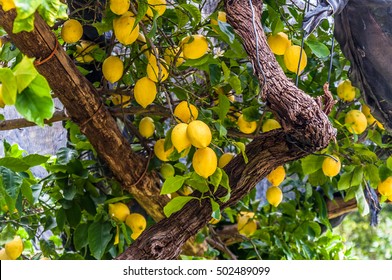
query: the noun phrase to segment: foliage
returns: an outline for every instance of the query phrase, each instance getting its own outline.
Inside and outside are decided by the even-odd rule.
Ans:
[[[260,87],[240,40],[229,24],[221,21],[216,25],[211,24],[221,6],[212,15],[206,15],[201,11],[206,1],[194,0],[171,1],[163,16],[153,10],[153,17],[147,18],[147,1],[131,2],[131,8],[142,31],[137,42],[127,45],[118,43],[112,30],[113,20],[119,17],[106,6],[96,6],[94,1],[70,14],[84,25],[95,27],[99,34],[111,39],[94,46],[88,54],[92,61],[87,64],[85,54],[80,61],[81,42],[64,45],[67,53],[77,61],[78,69],[89,78],[100,91],[106,106],[123,113],[119,122],[134,151],[147,154],[159,139],[164,139],[164,148],[166,152],[172,148],[171,133],[178,120],[171,114],[179,101],[187,101],[199,110],[198,119],[207,124],[212,133],[211,147],[218,156],[228,152],[236,153],[247,161],[245,146],[252,138],[247,134],[238,132],[237,118],[242,115],[247,122],[256,121],[258,134],[264,121],[274,117],[259,96]],[[175,170],[174,176],[162,180],[161,195],[169,195],[173,198],[163,210],[167,217],[179,210],[189,201],[207,199],[212,207],[211,217],[220,221],[218,227],[235,223],[239,211],[253,211],[258,224],[258,230],[250,237],[238,235],[240,241],[228,246],[239,258],[286,259],[334,259],[351,258],[350,251],[346,250],[341,237],[331,233],[324,196],[331,200],[336,196],[343,196],[345,200],[356,199],[360,213],[365,216],[370,210],[364,191],[367,186],[376,189],[378,183],[392,174],[392,161],[389,156],[390,136],[373,123],[360,135],[351,134],[344,123],[345,114],[350,110],[359,109],[364,102],[358,93],[353,102],[339,100],[328,117],[338,132],[336,141],[318,155],[311,155],[299,161],[285,165],[287,177],[283,184],[284,202],[277,207],[273,207],[257,199],[254,190],[233,207],[220,211],[218,202],[226,202],[230,196],[230,186],[227,174],[219,167],[208,179],[198,175],[192,165],[192,158],[197,148],[191,147],[181,152],[174,151],[167,157]],[[111,259],[123,252],[133,241],[130,237],[131,231],[124,223],[112,220],[108,214],[108,204],[121,201],[130,204],[135,203],[98,161],[91,145],[75,124],[68,122],[66,126],[70,134],[70,145],[59,150],[55,156],[27,155],[16,146],[4,142],[6,154],[0,161],[0,187],[1,225],[0,246],[19,234],[25,242],[24,258],[49,257],[55,259]],[[40,125],[53,114],[53,107],[48,84],[35,69],[33,61],[20,53],[9,41],[2,48],[0,54],[0,75],[5,103],[14,106],[27,119]],[[298,87],[313,97],[323,95],[323,86],[330,76],[331,93],[337,98],[336,85],[347,78],[348,63],[337,45],[332,58],[333,71],[329,73],[332,38],[332,24],[325,20],[316,31],[304,41],[304,50],[308,58],[307,65],[298,80]],[[293,44],[301,46],[301,28],[302,10],[293,4],[279,1],[266,1],[262,21],[267,35],[285,32]],[[148,113],[129,113],[129,108],[143,108],[134,100],[133,89],[136,82],[146,76],[148,66],[154,56],[158,74],[168,67],[169,78],[156,84],[159,89],[153,104],[165,107],[170,117],[165,114],[152,115]],[[36,9],[51,26],[55,21],[61,26],[66,6],[57,1],[29,1],[16,0],[18,17],[13,31],[30,30]],[[183,60],[180,52],[171,57],[166,50],[177,50],[188,35],[204,34],[209,44],[209,51],[199,58]],[[101,79],[100,70],[103,61],[112,54],[120,57],[124,64],[124,74],[118,82],[113,84]],[[338,176],[328,177],[323,174],[322,163],[325,157],[332,154],[337,155],[343,166]],[[154,120],[155,134],[147,139],[135,133],[141,119],[147,115]],[[48,177],[35,178],[30,168],[39,165],[47,169]],[[216,226],[210,225],[201,231],[197,237],[198,242],[206,240]],[[230,258],[211,247],[205,253],[205,258]],[[103,12],[102,17],[81,18],[81,11],[97,11],[100,7]],[[294,80],[298,77],[287,70],[282,55],[275,57],[288,77]],[[149,170],[159,170],[163,162],[154,156],[149,162]],[[218,186],[227,189],[227,196],[215,197]],[[59,31],[54,28],[59,40],[63,43]],[[189,195],[188,188],[195,192]]]

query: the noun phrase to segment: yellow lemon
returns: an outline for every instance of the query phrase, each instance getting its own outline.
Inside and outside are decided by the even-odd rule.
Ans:
[[[149,6],[146,14],[147,14],[148,17],[153,18],[153,13],[152,9],[153,9],[157,12],[159,16],[163,15],[166,10],[166,0],[149,0],[147,1]]]
[[[323,162],[322,166],[322,170],[325,176],[332,177],[338,175],[341,169],[341,162],[338,156],[334,155],[332,156],[336,159],[329,158],[331,157],[326,157]]]
[[[283,166],[279,166],[272,171],[266,176],[267,180],[274,186],[279,186],[284,180],[286,175],[285,170]]]
[[[125,221],[126,225],[131,229],[133,233],[132,232],[131,238],[135,240],[146,228],[147,224],[146,220],[143,215],[137,213],[133,213],[129,215],[128,215]]]
[[[286,34],[283,32],[276,33],[278,34],[268,36],[267,41],[268,44],[272,52],[277,55],[284,55],[287,48],[289,48],[291,45],[291,40],[289,40],[287,34]]]
[[[175,66],[178,67],[185,61],[183,57],[183,53],[182,53],[180,48],[178,47],[167,47],[164,53],[164,58],[165,62],[169,65],[173,64],[175,60]]]
[[[61,30],[61,36],[65,43],[74,43],[80,40],[83,34],[83,28],[79,21],[78,21],[74,19],[70,19],[65,22],[64,22],[63,26]]]
[[[113,204],[109,204],[109,216],[113,219],[117,221],[124,222],[126,218],[130,213],[130,211],[127,205],[123,203],[119,202]]]
[[[281,190],[278,186],[272,186],[268,188],[266,194],[266,198],[269,203],[275,207],[277,207],[281,202],[283,198],[283,194]]]
[[[148,59],[148,63],[146,71],[148,76],[152,81],[156,82],[160,81],[161,82],[165,81],[168,77],[169,75],[165,61],[161,59],[159,61],[159,66],[156,57],[152,54],[151,54]]]
[[[112,83],[114,83],[121,79],[123,75],[124,67],[122,60],[118,57],[114,56],[108,56],[104,61],[102,67],[102,72],[106,80]]]
[[[191,143],[187,135],[187,132],[188,124],[184,123],[178,123],[173,129],[171,134],[171,138],[173,146],[175,147],[178,152],[181,152],[191,146]]]
[[[212,138],[212,134],[210,129],[209,126],[202,121],[198,120],[194,120],[189,123],[187,130],[187,134],[188,138],[193,146],[197,148],[206,148],[211,142]]]
[[[174,147],[173,146],[169,149],[166,151],[165,152],[164,145],[165,139],[161,139],[157,141],[154,146],[154,152],[157,157],[162,161],[169,161],[168,156],[174,151]]]
[[[208,50],[208,42],[206,38],[202,35],[196,34],[198,35],[194,35],[186,37],[181,41],[181,46],[185,59],[197,59],[203,56]]]
[[[301,73],[305,68],[307,64],[307,56],[305,52],[300,46],[294,45],[287,48],[284,54],[284,63],[287,69],[292,72],[297,73],[298,66],[300,57],[301,55],[301,59],[299,69],[299,73]]]
[[[192,165],[196,173],[201,176],[205,178],[207,178],[213,174],[216,170],[217,166],[217,157],[215,153],[211,148],[207,147],[206,148],[196,149],[198,150],[194,153],[192,161]]]
[[[115,36],[119,42],[123,44],[123,45],[127,45],[131,44],[136,41],[139,35],[139,25],[138,23],[135,27],[135,17],[133,17],[131,12],[126,12],[120,17],[113,20],[113,28]]]
[[[377,189],[378,191],[381,195],[389,197],[392,196],[392,177],[389,177],[383,181],[379,183]]]
[[[392,195],[388,196],[388,198],[387,199],[392,202]]]
[[[281,128],[281,125],[274,119],[267,119],[262,126],[262,132],[267,132],[272,130]]]
[[[346,114],[345,119],[345,123],[349,132],[357,134],[360,134],[366,130],[367,124],[367,120],[365,116],[361,111],[357,110],[351,110]]]
[[[130,6],[130,0],[110,0],[110,9],[114,14],[121,15],[127,12]]]
[[[350,102],[354,100],[356,92],[355,87],[352,86],[351,81],[347,79],[339,83],[338,87],[337,88],[337,94],[340,99],[346,102]]]
[[[78,62],[83,63],[89,63],[93,61],[94,59],[93,55],[92,55],[94,52],[98,47],[94,42],[86,41],[81,41],[80,44],[76,45],[75,58]]]
[[[0,86],[0,107],[3,108],[4,108],[6,104],[5,103],[3,98],[2,85],[1,83]]]
[[[13,260],[17,259],[22,253],[23,251],[23,243],[22,239],[18,236],[15,236],[13,240],[5,244],[5,252],[8,257]]]
[[[237,217],[237,226],[238,232],[242,235],[249,236],[253,235],[256,230],[257,230],[257,224],[256,220],[253,219],[255,214],[252,212],[248,212],[242,211]]]
[[[0,260],[12,260],[7,254],[5,249],[4,248],[0,250]]]
[[[139,126],[139,132],[143,137],[147,138],[151,137],[154,133],[155,129],[155,125],[153,119],[149,117],[145,117],[140,121]]]
[[[175,107],[174,112],[174,117],[175,115],[177,121],[180,120],[181,122],[188,123],[192,120],[196,120],[198,116],[198,111],[196,107],[192,104],[191,104],[186,101],[182,101]]]
[[[2,9],[6,12],[16,7],[14,1],[15,0],[3,0],[1,1],[0,2],[0,3],[2,7]]]
[[[241,114],[238,119],[237,122],[237,126],[238,124],[239,129],[242,133],[249,134],[253,133],[256,129],[257,127],[257,123],[258,122],[254,121],[249,122],[245,120],[243,115]]]
[[[382,123],[381,123],[377,120],[374,117],[371,113],[370,107],[363,103],[361,111],[365,116],[367,120],[367,124],[369,125],[373,125],[375,122],[379,128],[383,130],[385,129]]]
[[[219,11],[217,17],[217,19],[211,19],[211,24],[214,25],[218,25],[218,21],[225,22],[227,22],[227,16],[225,12],[223,11]]]
[[[118,105],[122,104],[122,107],[125,107],[130,104],[129,103],[128,101],[129,101],[131,97],[128,95],[113,94],[111,97],[111,99],[114,105]]]
[[[234,156],[234,154],[232,153],[225,153],[219,158],[218,165],[219,168],[223,168],[231,161]]]
[[[163,178],[166,179],[175,175],[175,171],[174,166],[168,163],[165,163],[161,165],[160,172]]]
[[[145,108],[149,105],[155,100],[157,93],[157,88],[155,83],[147,77],[144,77],[140,79],[135,83],[134,91],[134,95],[136,102],[144,108]]]

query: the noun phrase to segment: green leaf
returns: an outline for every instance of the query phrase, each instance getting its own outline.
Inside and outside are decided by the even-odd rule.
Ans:
[[[359,212],[362,216],[369,214],[369,206],[365,198],[364,191],[363,193],[363,189],[360,185],[356,190],[355,195]]]
[[[23,181],[22,177],[21,177],[16,173],[7,168],[1,167],[0,168],[0,174],[2,181],[3,186],[7,195],[14,201],[13,205],[15,205],[15,202],[19,194]],[[11,208],[8,210],[13,211]],[[9,205],[8,200],[7,203]]]
[[[62,231],[64,228],[65,223],[66,219],[66,214],[64,209],[63,208],[59,208],[56,212],[56,221],[58,229]]]
[[[169,217],[174,213],[182,209],[184,205],[190,201],[191,200],[197,198],[190,196],[179,196],[174,198],[170,201],[167,204],[164,208],[164,215],[165,213],[166,217]]]
[[[222,179],[222,170],[219,168],[217,168],[213,174],[209,177],[210,183],[215,187],[214,194],[219,186]]]
[[[9,68],[0,68],[0,81],[2,84],[2,93],[5,105],[11,105],[15,104],[17,96],[17,85],[16,78],[13,73]]]
[[[379,168],[379,176],[381,181],[383,181],[387,179],[388,177],[392,176],[392,170],[390,169],[385,165],[380,165]]]
[[[198,25],[200,22],[202,17],[199,8],[191,4],[181,4],[179,6],[189,13],[191,21],[191,25],[194,27]]]
[[[31,185],[32,194],[33,198],[33,204],[37,203],[39,198],[41,194],[42,189],[42,185],[40,184],[33,184],[35,185]]]
[[[61,19],[65,20],[68,18],[67,11],[67,5],[63,3],[59,0],[41,0],[41,4],[38,8],[38,11],[41,16],[49,26],[53,26],[57,19]]]
[[[50,157],[46,156],[44,156],[37,154],[32,154],[23,158],[23,161],[31,167],[35,166],[40,165],[47,162]]]
[[[32,206],[34,203],[34,199],[32,191],[31,186],[27,181],[28,180],[23,180],[23,182],[21,186],[21,191],[23,195]]]
[[[307,175],[313,173],[322,168],[322,164],[325,158],[323,156],[309,155],[301,160],[301,164],[304,175]]]
[[[88,245],[88,233],[89,225],[85,223],[80,223],[76,228],[73,237],[73,242],[76,250],[79,251]]]
[[[0,166],[2,166],[10,169],[13,171],[18,172],[22,172],[28,170],[30,166],[25,162],[24,161],[23,159],[11,157],[2,157],[4,158],[0,158]]]
[[[220,69],[219,65],[214,64],[210,64],[209,67],[210,80],[211,86],[215,86],[219,84],[221,80],[221,67]]]
[[[137,15],[135,21],[135,27],[137,23],[139,23],[146,14],[149,7],[148,4],[147,0],[138,0],[137,9]]]
[[[79,254],[75,253],[66,253],[62,255],[58,260],[85,260],[85,258]]]
[[[352,174],[351,182],[350,185],[353,186],[357,186],[361,184],[363,179],[363,170],[364,170],[362,166],[357,166]]]
[[[341,175],[339,180],[338,183],[338,190],[344,190],[348,189],[351,185],[351,183],[352,173],[345,173]]]
[[[211,218],[212,217],[218,220],[222,219],[221,218],[221,215],[220,208],[219,204],[216,202],[211,198],[210,199],[212,210]]]
[[[13,33],[17,34],[18,33],[23,31],[30,32],[34,30],[34,21],[35,19],[34,14],[33,14],[26,18],[22,18],[19,14],[19,12],[18,12],[14,22],[13,29]]]
[[[78,154],[75,150],[69,148],[63,147],[59,149],[56,155],[57,155],[57,163],[62,165],[66,165],[68,163],[72,160],[76,158],[77,158]]]
[[[103,223],[101,222],[94,222],[89,226],[88,231],[88,244],[91,252],[94,257],[98,260],[102,258],[106,250],[106,248],[111,239],[113,234],[111,233],[112,225],[108,222]]]
[[[208,184],[206,179],[200,176],[195,172],[192,172],[190,177],[187,181],[186,179],[186,184],[199,191],[203,193],[209,191],[209,189]]]
[[[45,78],[41,75],[37,75],[37,76],[31,84],[22,93],[18,94],[16,101],[15,106],[18,112],[25,118],[30,121],[34,122],[40,126],[44,126],[44,120],[51,118],[54,112],[54,104],[52,98],[50,94],[50,88]]]
[[[219,29],[217,31],[221,36],[224,41],[230,45],[234,43],[235,38],[235,34],[233,29],[231,25],[225,22],[218,21]]]
[[[33,64],[34,58],[28,58],[27,56],[23,56],[22,60],[14,67],[13,71],[16,78],[18,92],[20,93],[27,88],[32,81],[37,77],[38,73]]]
[[[67,220],[71,227],[75,227],[78,226],[81,220],[82,212],[81,214],[81,209],[79,205],[73,202],[72,207],[68,208],[70,209],[65,209],[65,212]]]
[[[235,142],[235,146],[238,148],[242,155],[244,159],[245,164],[249,163],[248,162],[248,158],[246,154],[246,147],[244,143],[240,142]]]
[[[227,113],[229,112],[230,106],[230,102],[227,96],[223,95],[224,94],[219,94],[219,102],[218,106],[219,110],[219,119],[223,122],[226,117]]]
[[[305,42],[307,45],[318,58],[322,58],[326,57],[330,55],[330,52],[327,46],[318,40],[319,39],[313,38],[311,35]]]
[[[240,79],[236,75],[235,77],[234,75],[230,77],[228,81],[231,86],[234,90],[236,94],[241,94],[242,92],[242,88]]]
[[[391,170],[392,170],[392,156],[389,156],[386,162],[387,167]]]
[[[175,192],[181,188],[187,178],[179,175],[175,175],[175,176],[167,178],[164,183],[161,190],[161,195],[165,194],[169,194]]]
[[[225,62],[222,61],[221,63],[221,67],[223,71],[224,75],[225,82],[226,80],[227,82],[230,77],[231,72],[230,70],[225,63]]]
[[[251,106],[242,110],[242,111],[245,121],[251,122],[253,121],[257,121],[259,120],[261,116],[260,115],[258,106]]]
[[[181,9],[177,6],[175,8],[175,12],[177,16],[178,20],[178,28],[181,29],[186,26],[189,21],[189,18],[187,14]]]

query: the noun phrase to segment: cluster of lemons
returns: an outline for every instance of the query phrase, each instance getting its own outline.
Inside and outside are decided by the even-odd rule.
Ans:
[[[15,236],[14,239],[6,243],[4,247],[0,251],[0,260],[15,260],[20,257],[23,251],[24,247],[22,239],[18,236]]]
[[[269,182],[270,182],[271,186],[267,189],[266,194],[266,198],[269,203],[275,207],[279,207],[277,206],[282,202],[283,196],[282,190],[279,186],[284,180],[286,176],[286,172],[285,171],[284,166],[278,166],[278,167],[271,171],[266,177]]]
[[[109,204],[109,216],[117,222],[124,222],[132,231],[131,238],[135,241],[146,228],[147,224],[146,220],[142,214],[136,213],[131,213],[127,205],[118,201],[117,203]],[[117,233],[115,239],[115,244],[119,243],[119,231],[117,227]]]

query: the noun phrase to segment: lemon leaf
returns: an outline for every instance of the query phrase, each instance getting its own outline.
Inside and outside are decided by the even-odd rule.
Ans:
[[[111,234],[112,225],[108,222],[103,223],[101,222],[94,222],[89,226],[88,231],[88,241],[89,247],[93,256],[97,259],[101,259],[105,252],[106,248],[108,244],[112,238],[112,232]]]
[[[318,58],[322,58],[326,57],[330,55],[330,52],[327,46],[319,41],[318,39],[311,37],[309,37],[305,42],[307,45]]]
[[[218,106],[219,110],[219,119],[223,122],[226,117],[226,116],[230,109],[230,102],[228,98],[228,97],[223,94],[219,94],[219,102]]]
[[[180,196],[173,198],[164,208],[164,215],[165,213],[166,217],[170,217],[173,213],[177,212],[183,208],[183,206],[191,200],[193,199],[197,199],[196,197],[188,196]]]
[[[369,214],[369,206],[365,198],[364,191],[363,193],[363,189],[360,185],[355,192],[355,197],[356,199],[359,212],[362,216]]]
[[[219,186],[222,179],[222,170],[220,168],[216,168],[215,172],[209,177],[210,183],[215,187],[214,192],[215,193],[218,187]]]
[[[17,95],[17,83],[16,78],[13,73],[9,68],[0,68],[0,81],[2,84],[2,92],[4,101],[6,105],[11,105],[15,104]]]
[[[219,204],[216,202],[211,198],[210,199],[212,211],[211,217],[215,219],[219,220],[221,219],[221,215],[220,208]]]
[[[191,4],[181,4],[180,7],[182,7],[185,11],[189,13],[191,21],[191,25],[194,27],[198,25],[200,22],[202,17],[201,14],[200,10],[195,6]]]
[[[34,59],[31,59],[26,56],[23,56],[22,60],[14,67],[13,71],[16,78],[17,84],[18,92],[21,92],[37,77],[38,73],[33,64]]]
[[[175,175],[177,176],[170,177],[166,179],[162,187],[161,191],[161,195],[165,194],[169,194],[175,192],[181,188],[187,178],[179,175]]]
[[[323,156],[309,155],[301,160],[301,164],[304,175],[307,175],[313,173],[322,168],[322,165],[325,158]]]
[[[80,250],[88,245],[88,232],[89,224],[84,223],[80,223],[76,228],[73,237],[73,243],[75,247],[76,250],[80,251]]]

